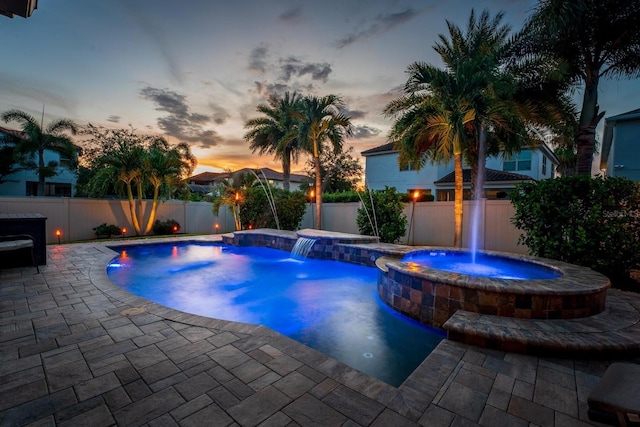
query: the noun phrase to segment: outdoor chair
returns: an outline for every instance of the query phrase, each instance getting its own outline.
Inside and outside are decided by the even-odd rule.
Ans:
[[[604,375],[588,396],[588,415],[590,420],[620,426],[640,426],[640,365],[631,363],[613,363],[606,371]]]
[[[29,253],[32,265],[36,267],[38,274],[39,272],[39,267],[36,262],[34,249],[35,247],[35,239],[31,235],[23,234],[13,235],[0,236],[0,253],[27,252]]]

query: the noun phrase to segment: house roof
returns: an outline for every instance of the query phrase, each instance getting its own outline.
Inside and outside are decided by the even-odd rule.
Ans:
[[[519,182],[528,180],[533,181],[535,180],[528,176],[520,174],[487,168],[485,170],[485,183],[492,182]],[[449,184],[455,182],[454,172],[451,172],[442,178],[434,182],[434,184]],[[463,169],[463,182],[467,183],[471,182],[471,169]]]
[[[600,169],[606,169],[613,140],[613,130],[615,127],[617,122],[639,120],[640,122],[640,109],[636,109],[625,113],[610,117],[605,119],[601,156]]]
[[[204,172],[193,176],[188,179],[189,182],[198,183],[206,183],[219,182],[237,174],[244,174],[251,173],[252,171],[256,173],[260,179],[264,179],[276,181],[283,181],[284,178],[283,173],[276,171],[270,168],[262,168],[258,169],[252,168],[243,168],[238,170],[230,172]],[[290,182],[295,183],[301,183],[306,181],[310,178],[301,174],[290,173]]]
[[[9,135],[13,137],[25,140],[29,138],[29,135],[25,132],[18,130],[7,128],[0,126],[0,137],[2,133],[3,134]],[[83,151],[82,147],[72,142],[73,145],[77,151],[77,155],[82,155]]]
[[[361,152],[361,155],[365,156],[372,155],[381,154],[390,152],[394,152],[398,151],[393,148],[393,144],[391,142],[384,144]]]
[[[393,148],[393,143],[389,142],[389,143],[384,144],[361,152],[361,155],[367,157],[367,156],[387,154],[391,153],[395,153],[398,151]],[[553,164],[557,165],[559,161],[553,151],[549,147],[546,143],[541,143],[530,149],[536,150],[540,150],[550,159]]]
[[[10,1],[0,1],[0,15],[3,15],[12,18],[16,15],[26,18],[30,17],[35,9],[37,9],[38,4],[38,0],[14,0]]]
[[[18,138],[25,139],[27,138],[27,134],[19,130],[11,129],[0,126],[0,133],[2,133],[13,136]]]
[[[223,175],[227,175],[226,173],[210,172],[203,172],[189,178],[188,181],[191,182],[202,182],[209,183],[215,181],[217,176]]]

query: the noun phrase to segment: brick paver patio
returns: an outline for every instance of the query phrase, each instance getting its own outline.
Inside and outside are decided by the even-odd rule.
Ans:
[[[48,265],[41,267],[41,275],[32,266],[0,271],[0,426],[108,426],[112,425],[133,426],[296,426],[468,426],[574,426],[595,425],[587,419],[587,396],[609,365],[609,360],[543,358],[496,351],[444,340],[403,385],[396,389],[266,328],[194,316],[172,310],[128,294],[108,281],[104,266],[115,254],[102,242],[48,246]]]

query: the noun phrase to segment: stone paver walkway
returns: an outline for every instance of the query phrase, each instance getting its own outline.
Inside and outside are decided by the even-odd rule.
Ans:
[[[480,348],[445,340],[398,389],[365,375],[333,359],[263,327],[194,316],[166,308],[134,296],[109,283],[104,266],[115,254],[103,242],[48,246],[48,263],[38,275],[33,267],[0,271],[0,426],[66,426],[199,426],[395,426],[576,426],[595,425],[587,419],[587,396],[611,362],[607,360],[572,360],[535,357]]]

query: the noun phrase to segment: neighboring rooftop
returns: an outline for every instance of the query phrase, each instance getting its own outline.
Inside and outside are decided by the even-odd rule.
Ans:
[[[601,156],[600,169],[606,169],[607,164],[613,140],[613,131],[617,122],[636,120],[640,121],[640,109],[636,109],[622,114],[606,118],[604,126]]]
[[[485,183],[492,182],[534,181],[534,179],[528,176],[520,174],[487,168],[485,171]],[[455,172],[451,172],[442,178],[434,182],[436,184],[455,183]],[[463,182],[466,183],[471,182],[471,169],[463,169]]]
[[[12,18],[16,15],[26,18],[30,17],[35,9],[37,9],[38,4],[38,0],[0,0],[0,15],[3,15]]]

